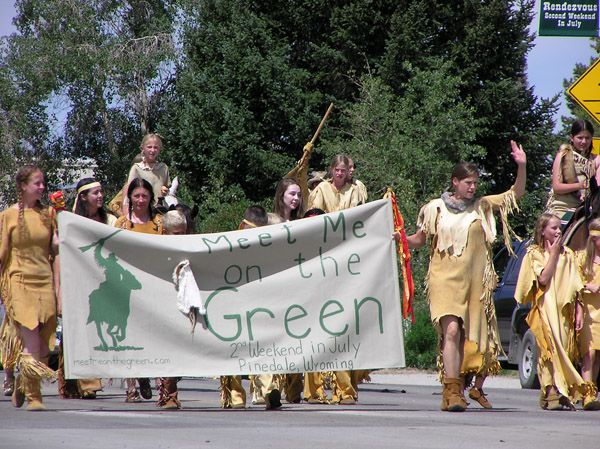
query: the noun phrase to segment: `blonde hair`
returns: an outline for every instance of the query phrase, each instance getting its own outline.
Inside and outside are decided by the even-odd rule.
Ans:
[[[594,237],[591,235],[589,235],[586,243],[585,254],[585,259],[584,263],[583,274],[588,281],[592,279],[594,275],[593,265],[594,263],[594,258],[596,250],[594,242]],[[588,225],[588,231],[600,231],[600,218],[594,218]]]
[[[163,228],[167,233],[172,231],[175,227],[183,226],[187,228],[187,223],[185,215],[181,212],[177,210],[170,210],[164,214],[162,218]]]
[[[162,139],[160,135],[156,133],[149,133],[145,135],[144,136],[140,145],[140,150],[143,150],[144,145],[150,140],[153,139],[157,140],[159,144],[160,149],[162,149],[163,144]]]
[[[329,169],[329,174],[328,172],[329,177],[333,177],[333,172],[336,167],[340,164],[345,164],[347,169],[349,170],[349,165],[350,165],[348,156],[344,154],[335,154],[337,155],[333,156],[330,162]]]
[[[548,224],[551,219],[556,219],[561,220],[557,216],[551,213],[545,212],[540,216],[536,222],[534,229],[534,233],[533,238],[534,244],[538,246],[543,250],[545,246],[544,243],[543,232],[545,228]]]

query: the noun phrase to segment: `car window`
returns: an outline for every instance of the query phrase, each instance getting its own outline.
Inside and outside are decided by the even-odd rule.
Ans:
[[[500,250],[496,254],[493,259],[494,267],[499,278],[502,278],[509,260],[510,260],[510,256],[506,248],[507,247],[502,246]]]
[[[530,240],[526,240],[526,241],[515,243],[514,247],[515,253],[517,258],[511,266],[511,271],[507,277],[503,278],[504,284],[515,284],[517,283],[521,265],[525,254],[529,245]]]

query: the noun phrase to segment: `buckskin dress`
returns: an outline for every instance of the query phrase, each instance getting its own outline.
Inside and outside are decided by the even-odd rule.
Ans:
[[[427,277],[427,295],[430,307],[431,318],[440,338],[440,355],[441,351],[441,332],[440,319],[445,316],[457,316],[461,321],[466,340],[461,375],[494,374],[499,371],[498,355],[502,352],[492,295],[497,283],[497,279],[492,260],[492,245],[496,237],[496,221],[493,212],[500,212],[503,225],[505,245],[510,248],[510,242],[507,215],[517,207],[514,187],[502,194],[486,196],[477,199],[462,212],[451,212],[440,197],[431,201],[420,210],[417,227],[431,239],[430,262]],[[441,381],[444,376],[441,354],[437,359]]]
[[[535,244],[528,248],[522,263],[515,292],[515,298],[519,304],[531,303],[531,309],[527,317],[527,322],[535,337],[539,352],[538,365],[538,373],[543,397],[546,387],[553,386],[573,403],[579,399],[585,390],[585,383],[573,363],[577,353],[575,338],[575,303],[579,292],[583,291],[583,282],[580,276],[575,255],[569,248],[565,248],[559,257],[555,273],[548,285],[544,286],[539,285],[538,280],[546,264],[545,251]]]
[[[21,343],[17,326],[23,326],[31,330],[40,325],[41,340],[46,343],[49,350],[54,348],[57,319],[56,314],[56,301],[51,260],[51,243],[55,227],[55,213],[53,209],[27,208],[23,209],[22,223],[19,223],[19,208],[11,207],[0,213],[0,257],[1,271],[0,286],[6,311],[6,316],[2,327],[1,338],[2,362],[5,367],[14,367],[21,350]]]

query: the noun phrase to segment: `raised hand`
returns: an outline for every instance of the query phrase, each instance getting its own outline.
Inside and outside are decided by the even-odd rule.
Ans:
[[[512,140],[510,141],[511,145],[511,154],[513,158],[513,159],[517,164],[518,165],[525,165],[526,163],[526,154],[523,149],[521,145],[517,144],[515,141]]]

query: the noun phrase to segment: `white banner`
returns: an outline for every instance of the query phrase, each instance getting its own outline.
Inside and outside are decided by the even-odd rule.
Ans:
[[[65,212],[59,214],[63,324],[66,376],[70,378],[107,377],[204,376],[404,367],[404,347],[391,204],[384,199],[340,212],[264,227],[218,234],[201,234],[181,236],[155,236],[117,229]],[[178,263],[189,260],[196,284],[180,286],[193,294],[197,284],[207,314],[201,316],[193,334],[190,319],[179,310],[173,273]]]

